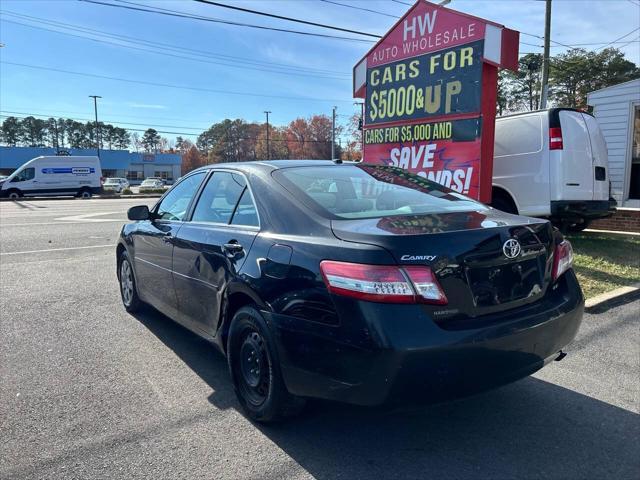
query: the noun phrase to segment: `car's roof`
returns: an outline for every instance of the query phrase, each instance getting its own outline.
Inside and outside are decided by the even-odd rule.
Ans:
[[[356,162],[347,162],[327,160],[297,159],[295,160],[278,160],[267,160],[253,161],[237,162],[221,163],[206,165],[197,170],[207,170],[215,168],[224,168],[235,169],[243,171],[257,170],[270,171],[286,168],[297,167],[319,166],[344,165],[352,165]]]

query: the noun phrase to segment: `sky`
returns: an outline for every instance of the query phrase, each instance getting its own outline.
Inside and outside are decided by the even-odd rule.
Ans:
[[[152,7],[230,21],[360,39],[359,41],[309,36],[196,20],[72,0],[1,0],[0,58],[0,115],[37,115],[93,120],[93,101],[88,95],[98,95],[99,120],[132,129],[155,128],[170,139],[180,134],[191,138],[223,118],[239,118],[263,123],[267,109],[273,125],[285,125],[295,118],[321,114],[329,115],[336,105],[339,123],[344,124],[357,108],[352,97],[352,67],[373,45],[367,37],[288,22],[186,0],[94,0],[137,8]],[[566,50],[563,45],[593,44],[582,48],[596,49],[625,36],[612,46],[621,47],[628,59],[640,65],[640,29],[640,4],[640,0],[553,0],[552,24],[553,55]],[[231,5],[382,35],[409,9],[408,0],[242,0],[221,2]],[[542,52],[540,37],[544,34],[544,0],[453,0],[447,7],[494,21],[530,35],[521,35],[520,52]]]

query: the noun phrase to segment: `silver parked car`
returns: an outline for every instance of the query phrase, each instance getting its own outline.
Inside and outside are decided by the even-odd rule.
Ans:
[[[154,178],[147,178],[141,184],[139,189],[140,193],[155,190],[162,189],[166,188],[164,184],[160,179]]]
[[[124,178],[113,177],[106,179],[103,185],[103,189],[106,191],[113,191],[117,193],[122,193],[124,190],[129,188],[130,186],[129,182]]]

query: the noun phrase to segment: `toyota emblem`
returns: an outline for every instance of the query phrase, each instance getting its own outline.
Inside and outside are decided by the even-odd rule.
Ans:
[[[521,252],[521,246],[519,242],[515,239],[509,239],[504,243],[503,247],[503,251],[504,255],[508,258],[515,258],[519,256]]]

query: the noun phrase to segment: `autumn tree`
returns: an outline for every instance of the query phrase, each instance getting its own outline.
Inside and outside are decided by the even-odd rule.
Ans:
[[[331,155],[332,129],[332,121],[327,115],[314,115],[308,119],[298,118],[291,122],[286,129],[285,133],[290,154],[290,158],[299,159],[330,159]],[[336,137],[340,135],[342,127],[338,127],[336,133]],[[336,145],[336,152],[338,157],[340,148]]]
[[[350,117],[346,128],[346,132],[348,135],[348,139],[345,148],[342,150],[340,158],[349,161],[358,161],[362,159],[362,118],[360,113],[355,113]]]
[[[286,135],[286,129],[272,126],[269,127],[269,140],[268,144],[269,152],[267,150],[267,144],[266,125],[261,130],[257,138],[256,145],[256,155],[257,159],[288,159],[290,154]]]
[[[207,162],[206,156],[203,156],[193,144],[182,156],[182,174],[184,175],[190,171],[200,167],[206,164]]]

